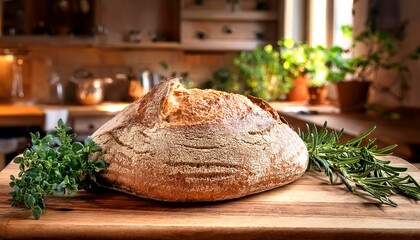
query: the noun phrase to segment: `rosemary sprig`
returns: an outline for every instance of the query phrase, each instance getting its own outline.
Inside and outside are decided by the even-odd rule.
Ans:
[[[376,156],[383,156],[390,155],[390,151],[398,145],[393,145],[378,149],[374,143],[376,139],[370,139],[363,143],[362,142],[366,137],[374,131],[375,127],[355,138],[343,143],[339,141],[344,131],[327,131],[327,121],[323,126],[319,131],[313,123],[313,126],[306,125],[306,131],[302,131],[298,128],[298,134],[306,144],[309,154],[309,161],[308,170],[314,167],[319,171],[324,171],[329,178],[330,182],[334,183],[334,175],[352,192],[359,188],[375,199],[379,200],[383,204],[397,206],[397,203],[390,199],[391,195],[396,193],[401,194],[416,200],[420,200],[420,184],[411,176],[406,174],[400,175],[408,169],[390,165],[390,161],[379,160]]]

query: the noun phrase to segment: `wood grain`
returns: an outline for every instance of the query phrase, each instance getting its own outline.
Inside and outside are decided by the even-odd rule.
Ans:
[[[208,203],[170,203],[147,200],[117,192],[105,190],[95,193],[80,192],[73,197],[59,196],[49,197],[44,214],[39,221],[33,220],[30,211],[22,208],[11,208],[7,198],[9,175],[18,173],[17,165],[12,164],[0,173],[0,239],[41,238],[64,239],[96,238],[107,239],[227,239],[382,239],[420,239],[420,207],[418,203],[400,196],[392,197],[399,203],[398,207],[381,206],[364,197],[362,193],[349,194],[342,185],[329,185],[324,175],[316,172],[306,173],[302,178],[291,184],[277,189],[237,200]],[[395,165],[409,167],[408,172],[420,180],[420,171],[410,164],[398,158],[388,157]]]

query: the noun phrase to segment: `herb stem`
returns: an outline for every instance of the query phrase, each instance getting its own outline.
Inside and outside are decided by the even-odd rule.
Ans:
[[[319,131],[313,123],[312,127],[306,125],[306,133],[298,129],[298,134],[306,144],[309,154],[309,163],[308,170],[314,167],[319,171],[324,171],[332,184],[334,181],[334,174],[352,193],[356,190],[362,190],[381,203],[397,207],[397,203],[390,199],[390,196],[397,193],[416,200],[420,200],[420,185],[413,177],[407,174],[402,175],[408,168],[391,166],[389,161],[379,159],[376,157],[390,155],[390,151],[398,145],[392,145],[379,149],[374,143],[376,139],[369,139],[366,144],[362,145],[363,141],[376,129],[374,127],[362,134],[344,143],[340,142],[340,138],[344,130],[327,132],[327,121]]]

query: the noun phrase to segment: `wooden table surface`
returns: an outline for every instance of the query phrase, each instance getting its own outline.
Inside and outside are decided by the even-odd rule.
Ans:
[[[0,239],[29,239],[36,238],[69,239],[94,238],[109,239],[251,239],[397,239],[420,239],[420,203],[398,196],[392,198],[399,203],[399,207],[381,206],[358,194],[351,194],[341,185],[329,185],[323,174],[316,172],[309,172],[295,182],[280,188],[240,199],[213,203],[168,203],[148,200],[109,190],[105,190],[97,193],[89,193],[82,191],[71,197],[56,196],[47,198],[47,206],[40,220],[34,220],[29,210],[10,206],[7,194],[11,189],[8,185],[10,174],[18,174],[17,164],[11,164],[0,173]],[[404,160],[390,156],[395,165],[409,167],[408,173],[420,181],[420,171]]]

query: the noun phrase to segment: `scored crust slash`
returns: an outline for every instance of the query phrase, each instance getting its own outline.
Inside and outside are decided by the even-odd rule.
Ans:
[[[302,176],[308,166],[308,154],[305,143],[301,139],[285,122],[269,104],[262,99],[212,90],[186,89],[180,84],[179,79],[169,79],[161,82],[144,96],[134,102],[95,132],[92,137],[94,141],[102,147],[103,151],[93,155],[94,159],[103,159],[109,164],[108,168],[99,174],[97,180],[100,185],[146,198],[168,201],[213,201],[237,198],[275,188],[291,182]]]

